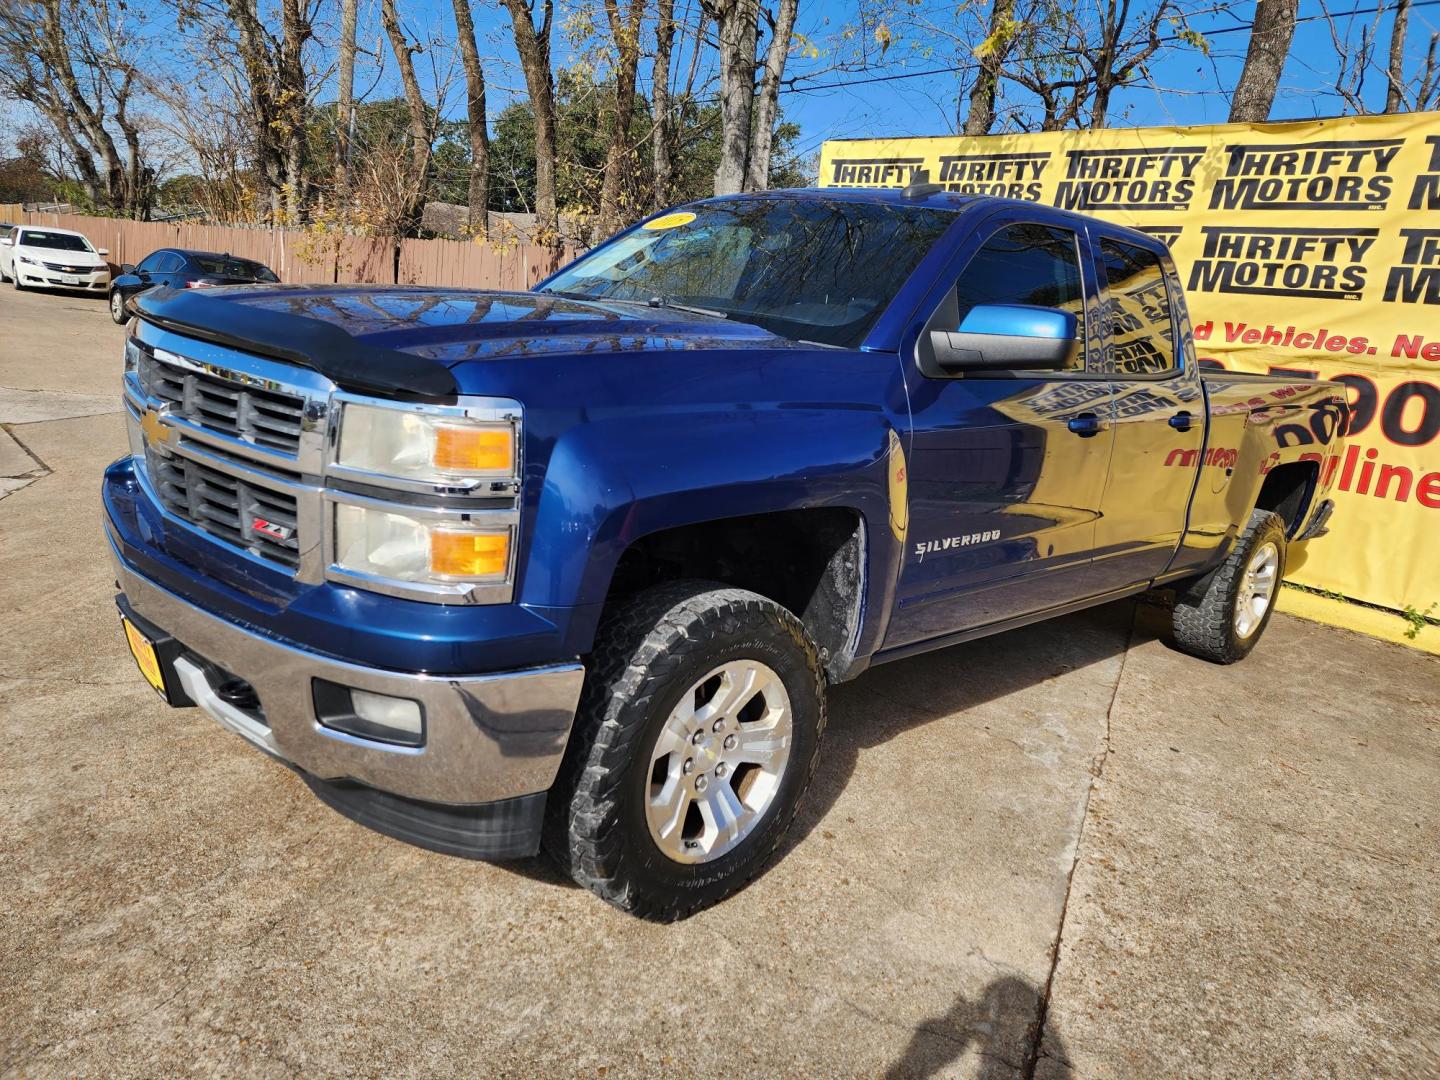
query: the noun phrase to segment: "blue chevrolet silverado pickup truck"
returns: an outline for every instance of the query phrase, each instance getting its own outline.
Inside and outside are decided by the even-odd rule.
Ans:
[[[1323,533],[1348,408],[1333,384],[1199,370],[1180,284],[1165,246],[1145,234],[1035,204],[951,195],[923,183],[901,191],[782,191],[700,201],[639,223],[526,293],[395,287],[281,286],[149,291],[133,303],[123,376],[131,452],[106,470],[102,497],[124,631],[143,673],[172,706],[195,706],[298,773],[327,804],[365,826],[447,853],[497,860],[548,852],[578,881],[623,910],[674,920],[724,897],[760,872],[789,826],[820,754],[827,688],[878,664],[1155,588],[1171,596],[1177,647],[1220,664],[1241,659],[1263,634],[1293,546]]]

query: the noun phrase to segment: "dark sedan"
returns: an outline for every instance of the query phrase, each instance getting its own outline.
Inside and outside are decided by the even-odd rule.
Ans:
[[[176,249],[159,249],[148,256],[138,265],[124,264],[112,284],[110,294],[110,311],[114,322],[123,325],[130,317],[125,305],[131,296],[154,287],[192,288],[238,284],[275,283],[279,281],[278,276],[262,263],[226,254]]]

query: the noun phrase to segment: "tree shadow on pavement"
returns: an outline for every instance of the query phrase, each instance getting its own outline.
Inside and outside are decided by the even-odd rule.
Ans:
[[[974,1003],[961,994],[946,1013],[920,1023],[901,1057],[885,1072],[886,1080],[920,1080],[939,1074],[972,1048],[981,1058],[977,1080],[1010,1080],[1017,1075],[1033,1076],[1041,1019],[1041,994],[1024,979],[1009,977],[992,981]],[[1052,1029],[1047,1040],[1048,1078],[1055,1080],[1073,1075],[1064,1048]]]

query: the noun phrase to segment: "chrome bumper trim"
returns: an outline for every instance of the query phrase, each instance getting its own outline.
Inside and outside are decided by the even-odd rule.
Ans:
[[[167,632],[189,650],[251,684],[264,710],[265,724],[219,699],[202,667],[181,658],[174,667],[186,691],[213,719],[263,750],[321,779],[352,779],[412,799],[459,804],[488,802],[544,791],[552,785],[568,739],[585,672],[578,662],[479,676],[431,676],[388,671],[334,660],[263,637],[204,611],[139,574],[125,562],[107,528],[117,582],[136,615]],[[316,719],[310,693],[313,678],[422,702],[426,718],[426,743],[420,747],[391,746],[324,728]]]

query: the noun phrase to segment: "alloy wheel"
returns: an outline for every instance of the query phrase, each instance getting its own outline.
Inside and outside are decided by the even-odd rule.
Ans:
[[[1278,583],[1279,557],[1278,547],[1272,542],[1267,542],[1254,553],[1241,579],[1235,607],[1234,624],[1237,637],[1247,639],[1261,624],[1273,600]]]
[[[652,840],[667,857],[680,863],[703,863],[722,857],[749,836],[774,804],[788,764],[793,731],[793,717],[790,699],[780,676],[762,661],[743,659],[719,665],[699,680],[684,694],[665,722],[651,755],[646,794],[646,818]]]

